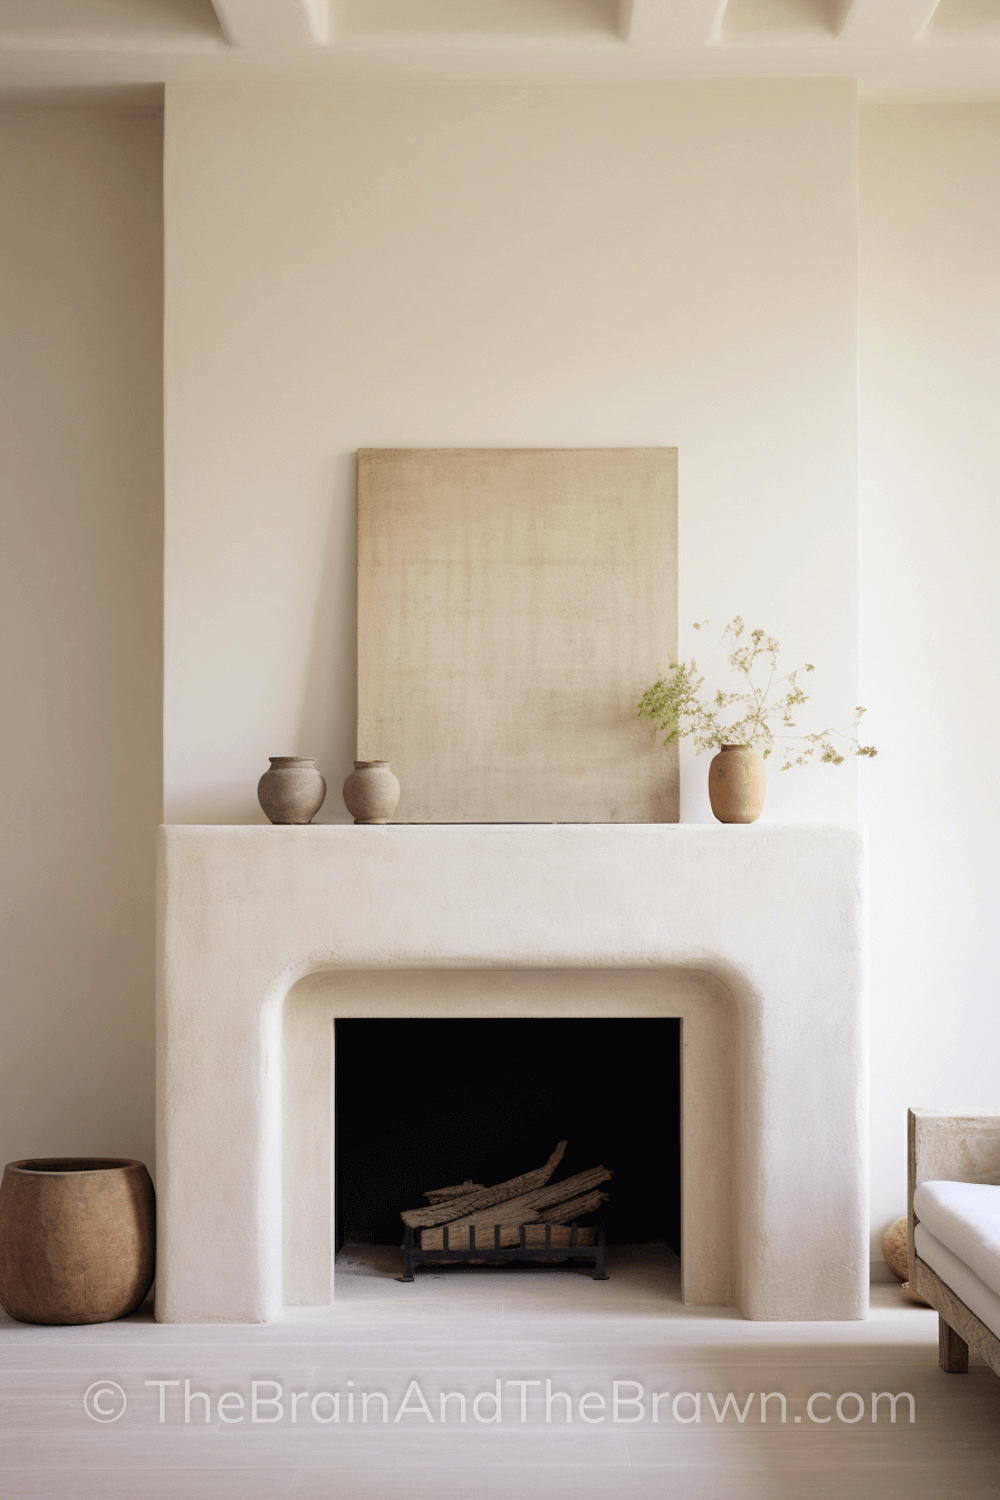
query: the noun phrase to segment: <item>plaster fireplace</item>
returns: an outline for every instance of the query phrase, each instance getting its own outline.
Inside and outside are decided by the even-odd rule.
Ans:
[[[279,1319],[287,1305],[323,1308],[334,1302],[334,1020],[351,1017],[680,1017],[681,1026],[681,1254],[684,1301],[698,1305],[734,1305],[755,1319],[856,1319],[867,1312],[864,838],[854,827],[573,824],[569,825],[173,826],[161,831],[158,1027],[158,1319],[168,1322],[261,1322]]]

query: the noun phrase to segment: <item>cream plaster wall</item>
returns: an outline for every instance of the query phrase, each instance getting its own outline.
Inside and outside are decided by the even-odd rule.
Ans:
[[[857,287],[856,106],[850,82],[507,88],[168,87],[166,109],[166,820],[260,822],[254,788],[270,754],[316,754],[332,788],[320,820],[346,820],[338,789],[352,762],[354,731],[354,455],[359,446],[679,446],[681,650],[704,648],[689,622],[742,614],[777,633],[793,661],[816,661],[817,718],[844,723],[857,699]],[[765,814],[770,820],[849,820],[858,816],[855,766],[775,775]],[[709,820],[704,758],[686,775],[681,817]]]
[[[995,106],[865,106],[861,116],[862,336],[862,701],[871,704],[870,731],[882,754],[863,771],[863,807],[871,838],[873,1255],[884,1226],[906,1210],[906,1106],[952,1107],[995,1106],[1000,1098],[1000,965],[996,937],[1000,853],[1000,785],[992,770],[1000,729],[997,655],[1000,636],[1000,480],[996,445],[1000,396],[1000,109]]]
[[[33,1154],[125,1154],[153,1162],[153,856],[160,801],[162,444],[161,437],[161,121],[157,116],[10,107],[0,111],[0,318],[4,333],[0,380],[0,437],[3,521],[0,574],[3,831],[0,877],[4,984],[0,996],[0,1162]]]
[[[180,90],[169,99],[169,807],[172,818],[258,818],[252,788],[269,752],[314,749],[334,784],[326,817],[343,817],[335,785],[353,738],[353,451],[360,443],[678,443],[681,457],[681,622],[742,608],[820,664],[834,704],[853,701],[853,123],[847,87],[808,84],[345,94]],[[159,634],[157,389],[149,351],[157,338],[158,123],[138,116],[7,109],[0,117],[1,300],[11,358],[1,374],[6,536],[0,555],[6,682],[5,966],[2,1152],[125,1151],[151,1159],[152,826],[157,816]],[[863,809],[872,837],[873,1240],[904,1205],[906,1105],[994,1104],[998,1032],[993,928],[998,801],[979,768],[995,740],[997,498],[992,435],[999,396],[1000,113],[993,107],[866,106],[862,112],[862,689],[881,758],[863,767]],[[823,771],[775,779],[768,816],[851,816],[851,778]],[[706,817],[700,761],[686,765],[684,818]]]

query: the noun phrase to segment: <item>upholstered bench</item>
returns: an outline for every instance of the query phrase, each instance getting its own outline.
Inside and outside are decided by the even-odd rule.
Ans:
[[[969,1344],[1000,1374],[1000,1111],[977,1110],[954,1113],[922,1109],[909,1111],[909,1179],[908,1246],[912,1286],[939,1313],[939,1363],[949,1373],[967,1372]]]

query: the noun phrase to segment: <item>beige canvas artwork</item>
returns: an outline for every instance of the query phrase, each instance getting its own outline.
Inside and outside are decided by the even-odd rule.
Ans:
[[[643,690],[665,671],[677,648],[677,452],[665,449],[367,449],[358,454],[358,759],[390,760],[403,788],[395,822],[669,822],[678,820],[677,751],[659,746],[633,712]]]

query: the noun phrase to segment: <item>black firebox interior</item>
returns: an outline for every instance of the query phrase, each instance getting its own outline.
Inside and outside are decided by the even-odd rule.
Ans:
[[[401,1244],[400,1210],[425,1204],[424,1191],[469,1180],[491,1185],[542,1165],[561,1138],[570,1144],[556,1175],[563,1178],[602,1163],[613,1171],[603,1212],[608,1244],[664,1242],[680,1251],[680,1020],[664,1019],[499,1019],[339,1020],[335,1023],[337,1243]]]

